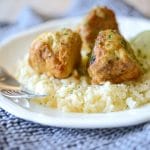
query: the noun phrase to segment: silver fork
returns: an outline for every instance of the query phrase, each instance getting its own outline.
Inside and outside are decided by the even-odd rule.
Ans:
[[[23,88],[19,82],[4,69],[5,68],[0,67],[0,93],[1,95],[9,98],[18,99],[27,99],[38,98],[48,96],[46,95],[41,95],[35,94],[24,88]]]

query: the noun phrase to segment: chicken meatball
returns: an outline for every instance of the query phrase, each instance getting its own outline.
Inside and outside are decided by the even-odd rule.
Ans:
[[[85,18],[81,25],[79,27],[79,32],[82,38],[83,44],[84,42],[84,46],[89,52],[93,48],[95,41],[96,38],[99,32],[99,31],[109,29],[113,29],[118,30],[118,27],[114,12],[106,7],[97,7],[93,9],[92,9]]]
[[[59,31],[51,33],[52,32],[41,34],[38,38],[34,40],[31,46],[29,53],[29,63],[32,68],[38,73],[40,74],[44,73],[48,75],[48,76],[52,76],[58,78],[65,78],[69,76],[72,72],[80,63],[81,58],[80,53],[82,42],[79,34],[69,29],[63,29]]]
[[[104,30],[106,31],[101,31],[98,36],[95,43],[94,49],[91,56],[88,68],[88,73],[92,80],[92,83],[97,84],[102,84],[106,81],[110,81],[112,83],[121,83],[127,81],[136,79],[140,76],[141,72],[141,69],[135,57],[132,49],[127,41],[115,30]]]

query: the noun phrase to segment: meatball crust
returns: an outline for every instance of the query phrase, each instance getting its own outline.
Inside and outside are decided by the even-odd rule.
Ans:
[[[79,32],[82,38],[83,44],[84,42],[84,47],[88,49],[90,51],[93,47],[97,36],[99,32],[99,31],[109,29],[113,29],[118,30],[118,27],[114,12],[106,7],[97,7],[93,9],[92,9],[85,18],[83,22],[79,27]]]
[[[33,42],[29,51],[29,63],[30,65],[36,72],[40,74],[44,73],[48,75],[48,76],[52,76],[58,78],[65,78],[69,76],[76,67],[80,64],[81,56],[80,54],[82,42],[79,34],[69,29],[63,29],[59,31],[51,33],[45,33],[41,35],[36,39]]]
[[[121,83],[127,81],[136,79],[140,76],[141,72],[141,69],[135,57],[132,49],[129,44],[117,31],[113,30],[106,30],[100,32],[96,40],[96,41],[93,52],[92,53],[88,68],[88,71],[89,75],[92,79],[92,83],[95,84],[102,84],[107,81],[109,81],[112,83]]]

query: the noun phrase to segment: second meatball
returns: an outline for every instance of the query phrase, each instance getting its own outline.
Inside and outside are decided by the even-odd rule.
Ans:
[[[93,9],[87,14],[87,15],[83,21],[79,28],[79,31],[83,41],[84,45],[84,47],[88,49],[90,52],[93,47],[97,36],[99,32],[99,31],[109,29],[113,29],[118,30],[118,27],[114,12],[106,7],[97,7]]]

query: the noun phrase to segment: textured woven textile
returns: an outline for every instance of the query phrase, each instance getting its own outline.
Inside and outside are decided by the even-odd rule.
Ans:
[[[124,150],[134,150],[132,149],[141,150],[150,150],[150,123],[146,123],[141,125],[130,127],[124,128],[102,129],[86,130],[88,129],[68,129],[52,127],[44,126],[34,123],[17,118],[1,109],[0,110],[0,150],[20,150],[18,149],[27,150],[55,150],[59,149],[68,150],[75,150],[79,149],[83,150],[87,149],[88,150],[111,150],[115,149]],[[126,5],[120,0],[95,0],[93,4],[93,0],[74,0],[72,7],[72,12],[71,9],[68,13],[68,16],[73,16],[77,15],[82,14],[88,10],[92,6],[96,3],[100,4],[107,5],[114,9],[117,14],[119,15],[136,16],[141,17],[141,14],[140,14],[130,7]],[[43,22],[43,19],[32,11],[30,8],[25,8],[22,12],[17,22],[11,25],[10,24],[0,23],[0,40],[7,38],[7,37],[25,29]]]
[[[0,123],[0,149],[6,148],[15,150],[18,149],[28,150],[33,149],[47,150],[52,149],[52,150],[59,149],[72,149],[95,150],[110,150],[114,149],[125,150],[132,149],[141,150],[149,150],[150,142],[150,124],[146,124],[132,127],[125,128],[111,129],[96,129],[92,130],[82,129],[69,129],[50,127],[44,126],[19,119],[1,110],[0,115],[1,120]]]

